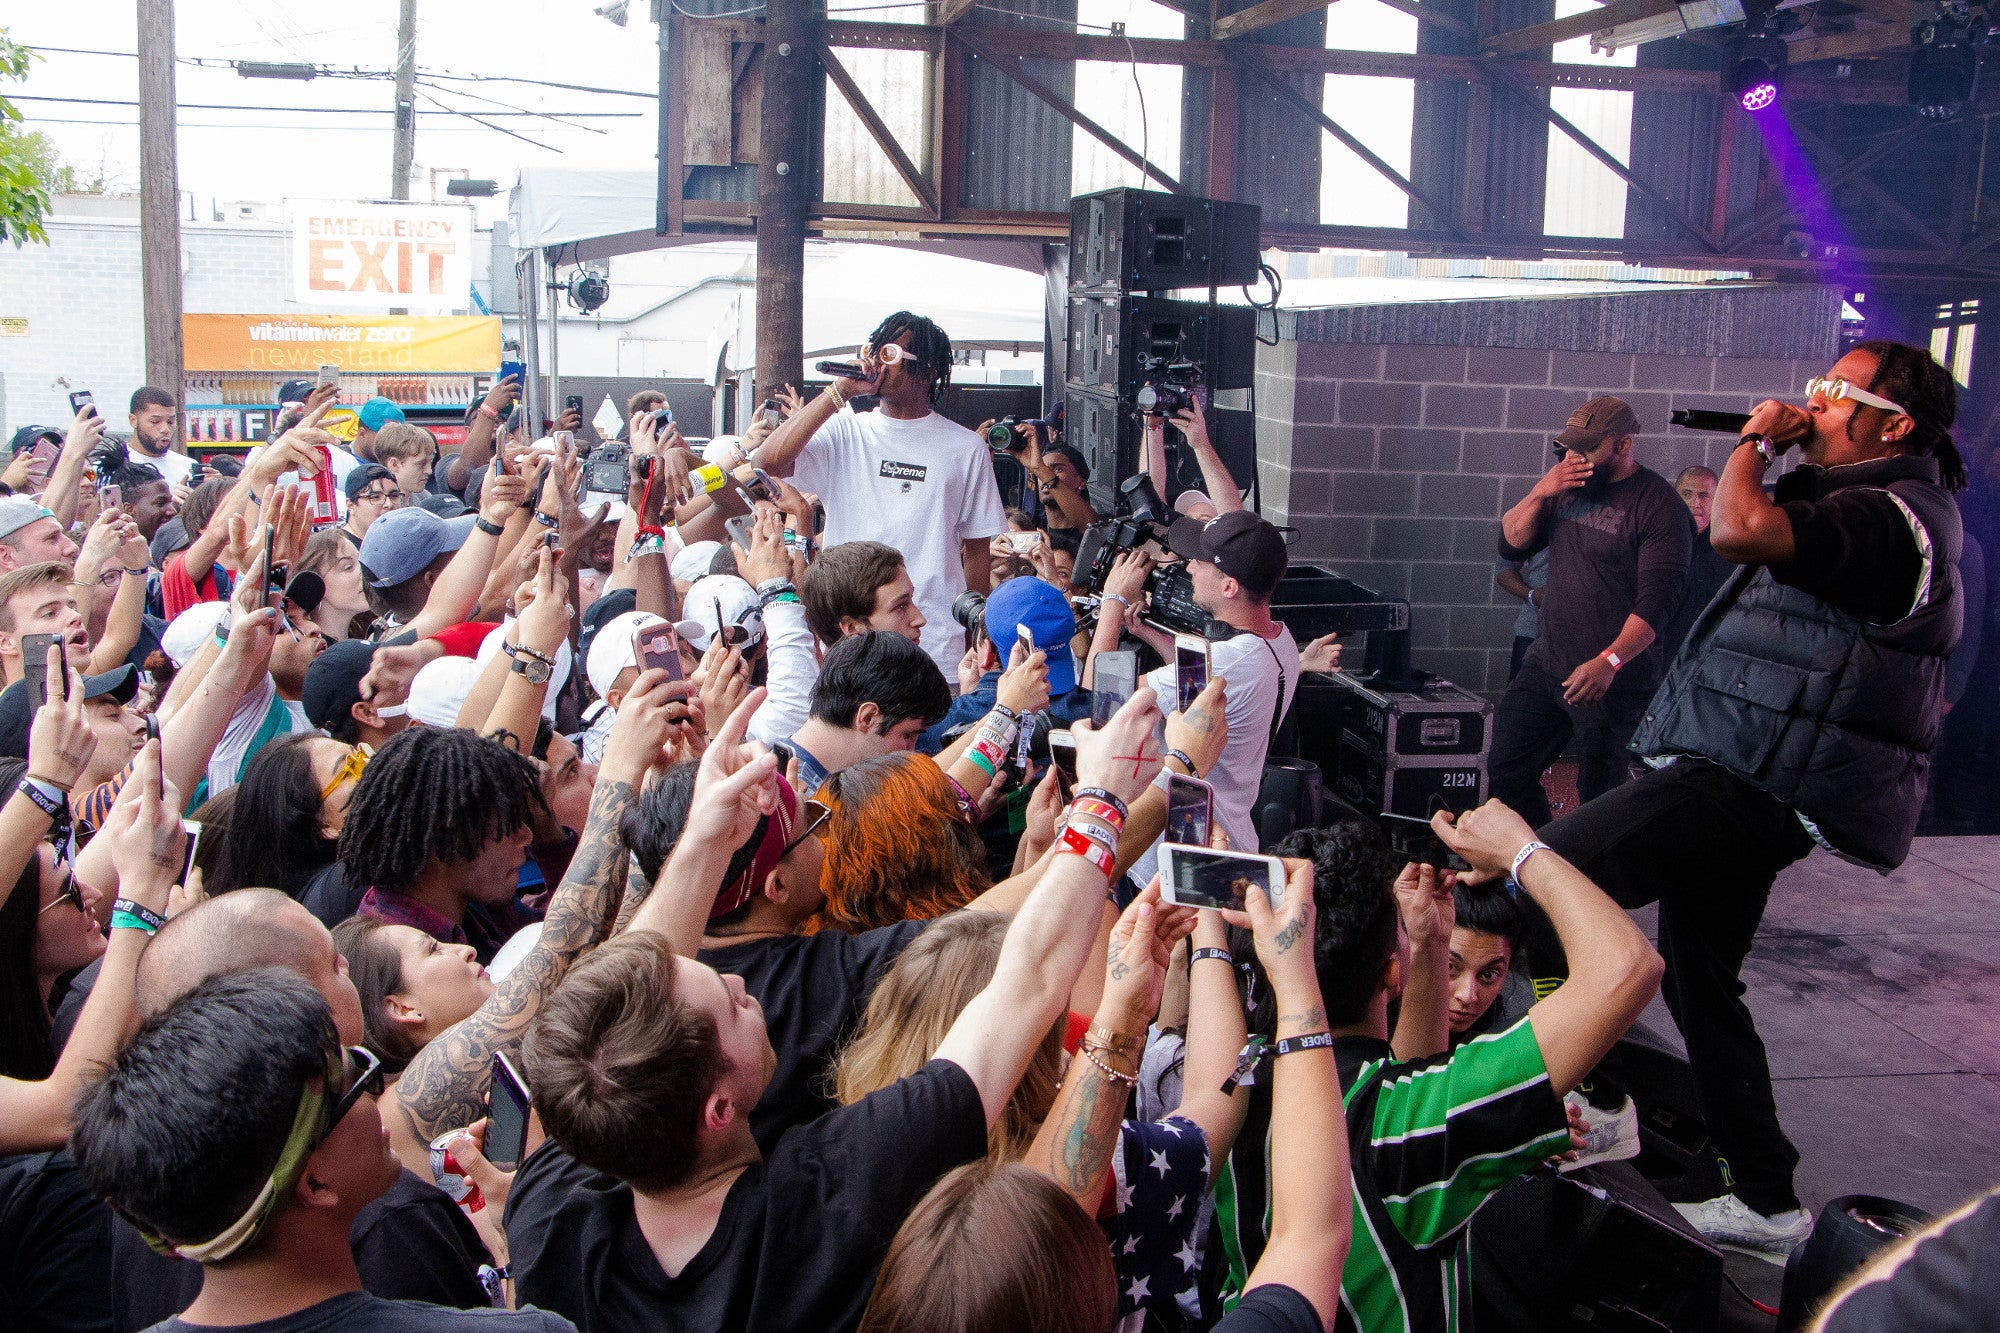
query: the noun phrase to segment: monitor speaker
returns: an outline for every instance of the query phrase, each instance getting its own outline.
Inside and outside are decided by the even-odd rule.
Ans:
[[[1255,282],[1261,263],[1261,208],[1251,205],[1123,188],[1072,199],[1070,285],[1133,291],[1244,286]]]

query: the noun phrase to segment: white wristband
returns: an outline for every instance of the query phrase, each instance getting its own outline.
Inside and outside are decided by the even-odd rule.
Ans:
[[[1520,875],[1524,865],[1532,855],[1539,851],[1552,850],[1547,844],[1539,841],[1529,841],[1519,850],[1513,860],[1509,874],[1509,886],[1517,892],[1520,884]]]

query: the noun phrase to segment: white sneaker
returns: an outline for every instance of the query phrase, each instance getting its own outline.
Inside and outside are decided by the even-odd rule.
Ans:
[[[1725,1194],[1700,1203],[1675,1203],[1675,1207],[1696,1230],[1719,1246],[1781,1265],[1785,1263],[1792,1248],[1812,1234],[1813,1218],[1800,1208],[1767,1217],[1749,1207],[1732,1194]]]
[[[1559,1171],[1566,1173],[1604,1162],[1628,1160],[1638,1156],[1641,1150],[1638,1114],[1633,1100],[1628,1096],[1616,1111],[1607,1111],[1593,1106],[1579,1093],[1571,1092],[1564,1101],[1580,1110],[1589,1128],[1587,1140],[1577,1160],[1560,1164]]]

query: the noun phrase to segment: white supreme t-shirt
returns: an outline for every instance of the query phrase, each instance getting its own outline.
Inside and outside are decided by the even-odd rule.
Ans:
[[[986,541],[1004,530],[1005,515],[986,445],[974,433],[934,412],[918,420],[896,420],[877,410],[858,414],[844,409],[822,426],[797,457],[792,484],[823,499],[827,515],[823,546],[870,539],[901,551],[915,590],[915,601],[927,620],[921,644],[952,683],[965,648],[963,631],[949,614],[952,602],[966,587],[960,549],[962,540]]]

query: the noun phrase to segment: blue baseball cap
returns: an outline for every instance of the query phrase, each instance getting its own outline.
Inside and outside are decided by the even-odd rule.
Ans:
[[[374,588],[395,587],[419,575],[438,555],[458,551],[470,534],[477,515],[447,520],[419,506],[407,506],[384,515],[369,526],[357,555]]]
[[[1023,575],[1006,580],[988,598],[985,609],[985,625],[1003,664],[1008,660],[1018,636],[1019,626],[1027,626],[1037,647],[1046,654],[1051,695],[1065,695],[1077,687],[1077,677],[1071,642],[1077,628],[1074,614],[1064,593],[1040,578]]]
[[[401,407],[387,398],[378,396],[366,400],[357,411],[357,419],[360,426],[370,431],[379,431],[383,425],[391,421],[400,422],[405,421],[405,415]]]

